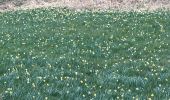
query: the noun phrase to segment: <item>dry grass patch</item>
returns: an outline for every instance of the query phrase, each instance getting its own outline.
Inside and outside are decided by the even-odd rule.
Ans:
[[[76,9],[111,9],[120,10],[129,11],[134,10],[136,11],[147,10],[151,11],[159,9],[169,9],[170,7],[170,1],[168,0],[28,0],[7,0],[3,1],[1,0],[0,3],[0,11],[12,10],[21,9],[30,9],[44,7],[66,7]]]

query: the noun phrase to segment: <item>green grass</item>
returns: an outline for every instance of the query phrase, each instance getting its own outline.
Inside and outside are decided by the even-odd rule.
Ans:
[[[58,9],[48,8],[46,9],[37,9],[24,11],[6,12],[0,14],[0,93],[4,100],[59,100],[57,99],[66,100],[113,100],[118,99],[130,100],[134,99],[145,100],[166,100],[170,99],[170,28],[170,11],[161,11],[140,13],[134,12],[118,12],[114,11],[100,12],[86,11],[80,12],[72,11],[65,9]]]

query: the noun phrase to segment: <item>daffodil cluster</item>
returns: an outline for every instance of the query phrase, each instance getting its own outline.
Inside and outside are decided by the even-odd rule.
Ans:
[[[106,11],[74,11],[66,9],[44,8],[23,11],[21,10],[13,12],[12,11],[0,13],[0,96],[6,100],[116,100],[165,100],[170,99],[170,20],[170,12],[166,11],[146,12],[128,12]]]

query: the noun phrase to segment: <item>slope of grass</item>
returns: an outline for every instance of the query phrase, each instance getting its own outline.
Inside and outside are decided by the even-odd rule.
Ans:
[[[134,99],[147,100],[166,100],[170,99],[170,37],[170,12],[166,12],[160,11],[152,13],[120,12],[98,12],[88,11],[80,12],[70,11],[66,9],[36,9],[32,10],[1,13],[0,18],[0,93],[4,100],[59,100],[57,99],[66,100],[104,100],[121,99],[130,100]]]

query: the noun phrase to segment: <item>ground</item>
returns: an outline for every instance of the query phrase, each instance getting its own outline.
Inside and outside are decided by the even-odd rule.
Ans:
[[[72,2],[67,1],[53,2],[28,1],[22,2],[11,1],[5,2],[1,0],[1,5],[2,11],[0,14],[0,100],[74,100],[170,100],[170,11],[167,9],[156,9],[164,7],[167,8],[168,1],[154,1],[147,3],[146,0],[140,8],[134,4],[141,4],[135,0],[112,1],[109,9],[101,2],[103,4],[96,5],[97,1],[93,2],[76,1]],[[109,5],[110,3],[105,3],[105,5]],[[93,6],[86,6],[90,4]],[[149,9],[145,6],[151,7]]]

